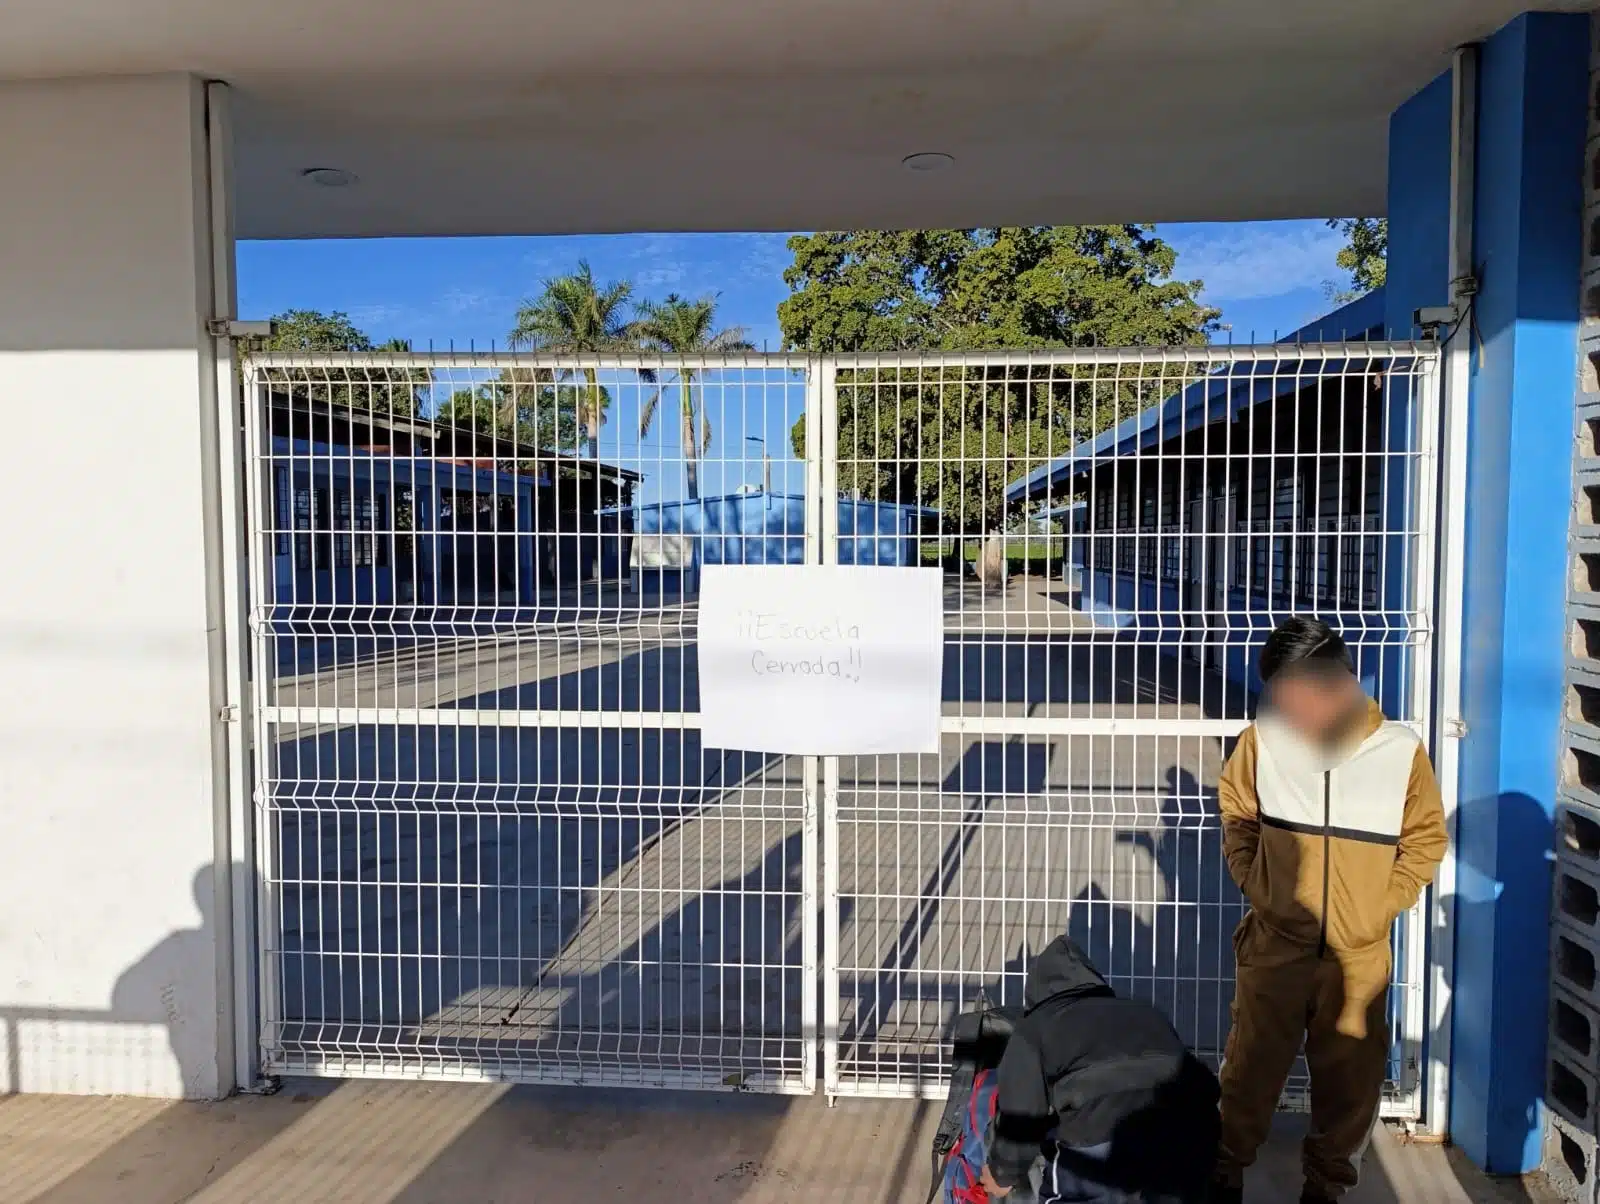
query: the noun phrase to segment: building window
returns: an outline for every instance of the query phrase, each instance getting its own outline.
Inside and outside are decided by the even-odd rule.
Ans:
[[[352,499],[348,488],[334,491],[335,510],[334,515],[334,528],[339,533],[334,536],[335,558],[336,567],[343,568],[350,567],[353,559],[353,543],[352,536],[348,534],[352,526]]]
[[[376,562],[378,568],[386,568],[390,566],[390,551],[391,533],[393,526],[393,517],[389,509],[388,496],[387,492],[381,491],[376,496],[376,523],[379,530],[376,541]]]
[[[1118,483],[1117,518],[1114,528],[1117,537],[1114,541],[1116,566],[1120,571],[1131,572],[1135,569],[1137,550],[1137,540],[1135,518],[1135,479],[1130,475]]]
[[[1178,581],[1182,574],[1182,557],[1183,541],[1180,534],[1181,528],[1176,524],[1170,523],[1163,527],[1164,537],[1162,541],[1162,577],[1168,580]]]
[[[414,574],[416,570],[416,550],[414,533],[417,529],[420,516],[414,492],[410,486],[401,486],[396,489],[395,504],[391,524],[393,531],[394,556],[396,564],[402,566],[402,576],[408,571]],[[386,546],[390,541],[386,538],[383,542]]]
[[[1154,577],[1156,573],[1158,548],[1157,529],[1157,506],[1158,498],[1155,481],[1147,477],[1140,490],[1140,516],[1137,541],[1137,573],[1144,577]]]
[[[313,532],[314,568],[318,570],[326,570],[331,567],[332,559],[330,490],[318,488],[312,491],[312,503],[311,528]]]
[[[356,531],[367,533],[355,535],[354,560],[356,567],[373,567],[375,557],[373,536],[369,533],[374,530],[374,497],[369,493],[356,498],[355,515]]]
[[[1270,577],[1272,597],[1287,603],[1293,603],[1296,542],[1293,536],[1296,524],[1298,495],[1298,479],[1293,473],[1276,481],[1274,490],[1272,522],[1271,559]]]
[[[292,499],[289,484],[289,476],[287,467],[280,466],[275,469],[273,486],[274,498],[274,515],[273,524],[276,530],[274,538],[274,554],[278,556],[288,555],[290,550],[290,531],[292,527]]]
[[[1087,540],[1088,562],[1096,570],[1109,571],[1111,564],[1111,554],[1110,543],[1105,537],[1111,513],[1111,493],[1101,481],[1093,484],[1092,504],[1085,536]]]
[[[1339,540],[1339,568],[1338,599],[1341,605],[1353,608],[1376,608],[1379,603],[1380,550],[1382,541],[1379,516],[1347,515],[1341,522],[1343,533]]]
[[[294,493],[294,527],[297,532],[307,532],[295,535],[295,563],[298,570],[310,572],[313,568],[313,552],[312,537],[309,533],[312,529],[312,492],[307,488],[297,488]]]

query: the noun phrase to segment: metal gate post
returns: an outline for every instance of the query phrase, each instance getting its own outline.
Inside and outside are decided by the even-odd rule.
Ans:
[[[1435,656],[1437,667],[1432,747],[1451,840],[1429,899],[1428,1012],[1427,1070],[1421,1119],[1431,1132],[1448,1131],[1452,996],[1454,976],[1453,944],[1445,935],[1455,932],[1454,908],[1457,885],[1456,836],[1461,744],[1465,731],[1461,718],[1462,609],[1465,589],[1465,512],[1472,339],[1460,329],[1444,345],[1442,404],[1440,415],[1441,489],[1438,516],[1443,529],[1439,545]],[[1459,314],[1466,315],[1476,287],[1473,244],[1477,106],[1478,47],[1465,45],[1456,51],[1453,73],[1449,271],[1452,295]]]
[[[837,756],[820,757],[822,773],[822,883],[824,975],[822,1005],[823,1070],[824,1092],[831,1106],[839,1094],[840,978],[839,838],[838,817],[839,760]],[[808,465],[816,482],[820,524],[820,542],[816,564],[838,564],[838,412],[837,363],[825,356],[814,367],[818,382],[817,424],[808,423]],[[809,432],[817,430],[817,440],[813,445]]]
[[[1440,371],[1438,353],[1430,350],[1420,361],[1409,385],[1414,413],[1411,429],[1416,470],[1409,492],[1407,525],[1415,530],[1407,609],[1416,613],[1417,642],[1407,653],[1411,700],[1408,708],[1421,724],[1423,740],[1438,748],[1431,738],[1437,715],[1435,681],[1438,665],[1438,597],[1439,531],[1442,510],[1439,475]],[[1429,1011],[1430,901],[1426,897],[1402,917],[1404,959],[1400,980],[1408,985],[1402,997],[1400,1043],[1402,1062],[1398,1081],[1402,1095],[1395,1110],[1409,1120],[1420,1116],[1430,1078],[1425,1060]]]
[[[801,916],[803,955],[801,1010],[802,1042],[805,1047],[802,1077],[806,1093],[816,1092],[820,1036],[833,1030],[827,1016],[819,1012],[819,980],[822,970],[818,937],[819,883],[817,874],[818,830],[824,814],[820,791],[820,757],[810,755],[803,757],[802,880]],[[825,406],[821,373],[815,361],[806,368],[806,452],[804,495],[805,563],[816,564],[821,562],[821,428]],[[821,903],[830,917],[835,912],[825,891]]]
[[[255,753],[250,778],[243,784],[246,824],[251,834],[248,859],[242,861],[239,872],[253,880],[251,915],[254,944],[249,961],[254,990],[252,1045],[258,1073],[272,1074],[267,1038],[278,1031],[280,1000],[276,955],[263,934],[275,930],[267,920],[275,914],[270,888],[273,881],[275,832],[265,820],[272,745],[263,711],[271,701],[269,693],[275,649],[263,633],[261,611],[272,599],[270,569],[273,537],[263,532],[278,521],[271,501],[272,447],[270,430],[263,430],[268,392],[260,371],[244,360],[240,366],[245,456],[244,488],[248,523],[244,554],[247,572],[250,680],[245,717]]]
[[[254,907],[249,866],[253,844],[249,763],[252,751],[245,720],[249,682],[246,506],[244,496],[245,460],[241,427],[241,386],[234,338],[236,301],[231,92],[225,83],[210,81],[204,87],[206,150],[212,356],[209,412],[204,415],[208,445],[203,463],[210,582],[207,603],[212,625],[215,775],[213,887],[223,1032],[220,1052],[227,1056],[221,1081],[239,1091],[255,1090],[259,1076]]]

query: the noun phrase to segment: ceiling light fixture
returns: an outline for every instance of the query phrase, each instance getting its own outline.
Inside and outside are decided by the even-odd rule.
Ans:
[[[913,172],[931,172],[943,170],[954,163],[953,155],[941,152],[921,152],[906,156],[902,161],[902,166]]]
[[[352,173],[343,169],[328,167],[313,167],[301,171],[301,177],[320,187],[335,188],[347,187],[357,182],[357,177]]]

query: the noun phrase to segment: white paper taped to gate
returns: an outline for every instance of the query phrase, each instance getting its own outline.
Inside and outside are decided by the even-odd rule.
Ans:
[[[862,755],[938,752],[943,643],[942,572],[938,569],[849,566],[706,565],[700,588],[698,661],[702,746],[809,755]]]

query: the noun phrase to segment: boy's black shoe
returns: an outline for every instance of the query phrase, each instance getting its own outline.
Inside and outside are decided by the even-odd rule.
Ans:
[[[1211,1187],[1209,1199],[1209,1204],[1243,1204],[1243,1186],[1235,1186],[1220,1182],[1214,1182]]]

